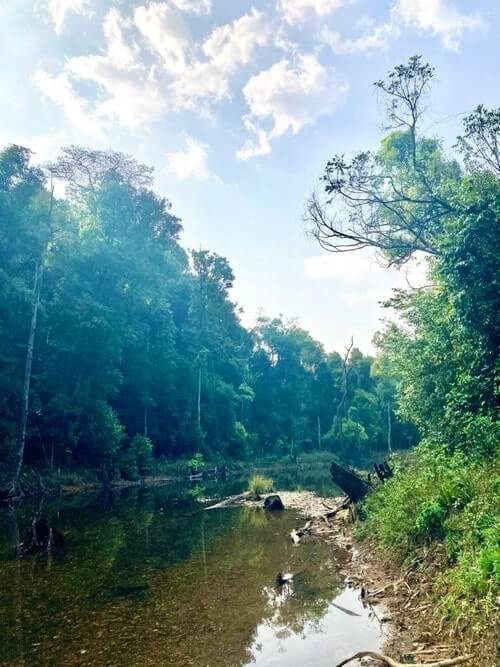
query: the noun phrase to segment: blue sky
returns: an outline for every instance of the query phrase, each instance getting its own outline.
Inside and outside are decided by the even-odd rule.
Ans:
[[[380,106],[371,84],[393,66],[418,53],[436,67],[436,80],[425,124],[428,133],[442,135],[449,148],[460,129],[462,115],[480,104],[499,106],[500,48],[498,37],[500,8],[498,0],[161,0],[9,0],[0,4],[0,52],[2,59],[0,121],[0,144],[15,142],[31,146],[41,161],[54,157],[60,147],[72,143],[124,151],[155,167],[157,190],[168,197],[184,224],[183,243],[188,247],[206,247],[229,258],[237,276],[233,296],[245,310],[244,321],[250,325],[259,312],[295,317],[330,349],[342,350],[353,334],[356,345],[367,351],[384,314],[378,303],[396,285],[405,285],[407,276],[380,268],[371,254],[327,255],[305,233],[301,218],[307,196],[317,184],[324,164],[333,154],[375,147],[382,134]],[[422,279],[422,265],[410,268],[412,284]]]

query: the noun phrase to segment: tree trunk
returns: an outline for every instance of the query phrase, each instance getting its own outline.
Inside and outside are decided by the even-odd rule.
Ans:
[[[18,482],[23,463],[29,410],[29,401],[35,338],[37,323],[43,274],[43,269],[42,258],[37,263],[35,271],[32,314],[28,338],[24,378],[19,431],[17,441],[17,450],[15,456],[15,462],[13,476],[9,484],[8,495],[15,495],[17,491]]]
[[[387,406],[387,439],[388,449],[389,455],[392,451],[392,434],[391,411],[390,404],[388,401]]]
[[[353,502],[357,502],[363,498],[367,494],[370,489],[370,485],[364,480],[353,472],[341,466],[334,462],[332,462],[330,470],[332,479],[349,497]]]
[[[144,425],[143,429],[145,439],[148,437],[148,408],[150,384],[149,370],[150,358],[150,332],[149,327],[147,332],[146,347],[146,372],[144,397],[143,411]]]
[[[332,426],[336,437],[342,436],[342,412],[347,397],[348,389],[348,381],[350,373],[352,369],[348,367],[349,358],[354,344],[353,337],[351,337],[350,345],[346,348],[346,352],[343,360],[342,375],[342,394],[336,410],[336,414],[334,418]]]
[[[197,420],[199,433],[201,433],[201,383],[202,377],[201,366],[200,364],[198,371],[198,379],[197,402]]]

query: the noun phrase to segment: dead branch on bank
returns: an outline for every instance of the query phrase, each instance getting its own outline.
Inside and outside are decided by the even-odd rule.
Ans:
[[[232,496],[229,497],[213,505],[204,508],[206,511],[226,507],[242,504],[246,500],[250,498],[250,492],[244,492],[244,493]]]
[[[365,657],[370,657],[381,662],[382,662],[390,667],[408,667],[408,665],[403,663],[397,662],[391,658],[372,651],[361,651],[337,664],[337,667],[342,667],[352,661]],[[468,655],[467,655],[441,660],[430,663],[413,663],[412,667],[451,667],[455,665],[461,664],[471,659],[474,656]]]

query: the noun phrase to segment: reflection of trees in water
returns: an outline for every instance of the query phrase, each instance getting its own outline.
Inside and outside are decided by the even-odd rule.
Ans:
[[[322,628],[321,621],[325,614],[331,601],[340,590],[340,581],[333,585],[331,579],[322,582],[317,572],[304,572],[298,574],[293,580],[281,586],[265,587],[264,591],[268,604],[274,611],[271,621],[276,637],[285,638],[293,634],[303,634],[307,632],[320,632]]]
[[[253,528],[265,528],[272,519],[271,515],[268,512],[261,508],[256,508],[247,506],[243,506],[239,515],[240,524],[247,524]]]
[[[42,654],[46,664],[163,664],[182,665],[236,665],[251,661],[257,627],[268,622],[277,633],[304,632],[313,624],[317,628],[335,591],[333,571],[325,567],[330,550],[316,543],[311,551],[305,544],[296,550],[287,537],[296,520],[289,512],[276,517],[248,508],[203,512],[192,498],[172,498],[163,490],[131,490],[109,499],[80,497],[81,504],[73,497],[47,504],[43,511],[48,521],[59,527],[66,535],[65,551],[50,565],[46,553],[18,560],[10,548],[8,560],[0,561],[0,661],[33,661]],[[301,572],[292,591],[277,604],[279,592],[274,586],[277,571]],[[21,531],[31,521],[32,509],[21,507],[14,515]],[[2,529],[0,539],[12,543],[16,538]],[[0,512],[0,526],[13,519]],[[80,655],[81,648],[87,651],[85,661]]]

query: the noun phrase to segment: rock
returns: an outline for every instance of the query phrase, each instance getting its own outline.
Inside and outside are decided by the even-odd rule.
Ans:
[[[279,495],[274,494],[267,497],[264,502],[264,509],[269,511],[273,511],[284,510],[285,508],[281,499]]]

